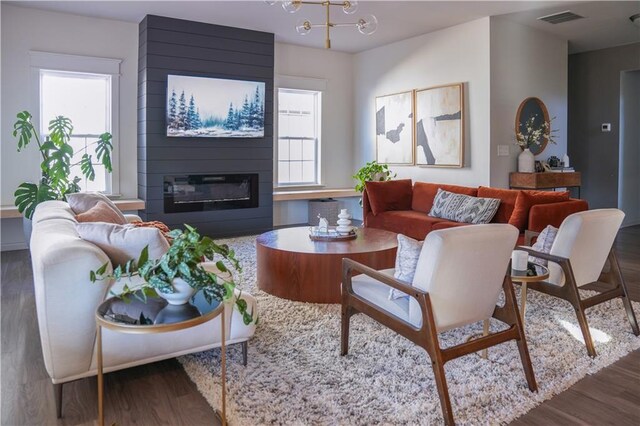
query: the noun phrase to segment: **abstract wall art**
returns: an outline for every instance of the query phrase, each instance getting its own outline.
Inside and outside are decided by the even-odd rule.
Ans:
[[[376,100],[376,141],[377,161],[380,163],[395,164],[413,164],[413,91],[377,97]]]
[[[463,167],[464,133],[464,120],[463,83],[455,84],[424,89],[416,91],[416,164],[421,166],[444,167]]]

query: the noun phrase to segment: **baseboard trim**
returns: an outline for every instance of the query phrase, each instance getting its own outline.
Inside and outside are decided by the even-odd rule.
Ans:
[[[0,251],[11,251],[24,250],[28,249],[26,243],[22,242],[15,242],[13,243],[2,243],[0,247]]]
[[[628,220],[624,220],[621,226],[622,228],[629,227],[633,226],[640,225],[640,218],[636,218],[634,219]]]

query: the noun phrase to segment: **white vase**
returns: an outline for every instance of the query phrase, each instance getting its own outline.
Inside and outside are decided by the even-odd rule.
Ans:
[[[354,227],[350,226],[351,222],[349,219],[352,217],[348,213],[347,209],[342,209],[338,216],[339,220],[337,222],[337,226],[336,230],[342,234],[346,234],[350,232]]]
[[[518,156],[518,172],[525,173],[533,173],[535,170],[535,156],[531,152],[529,148],[525,148]]]
[[[162,293],[161,291],[157,291],[158,295],[164,299],[171,305],[181,305],[187,303],[191,297],[195,294],[196,290],[187,283],[187,282],[180,278],[175,278],[172,282],[174,290],[174,293]]]

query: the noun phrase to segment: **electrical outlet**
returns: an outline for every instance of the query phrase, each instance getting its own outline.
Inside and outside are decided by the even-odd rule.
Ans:
[[[610,132],[611,130],[611,124],[609,123],[602,123],[601,127],[601,131],[604,132]]]
[[[509,156],[510,154],[510,146],[508,145],[498,145],[497,148],[497,156]]]

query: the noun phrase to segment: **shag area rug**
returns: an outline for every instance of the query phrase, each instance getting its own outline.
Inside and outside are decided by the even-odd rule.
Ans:
[[[231,425],[251,425],[274,424],[301,425],[442,424],[443,419],[430,361],[425,351],[366,317],[358,314],[352,318],[349,356],[340,357],[340,306],[294,302],[268,295],[256,287],[255,236],[223,240],[234,248],[244,270],[239,280],[239,287],[257,297],[260,321],[254,338],[249,342],[249,361],[247,367],[242,366],[239,346],[230,347],[227,362],[227,416]],[[587,354],[573,309],[568,303],[531,291],[528,295],[526,331],[530,353],[539,388],[537,394],[528,391],[516,344],[512,342],[490,348],[488,361],[474,354],[448,362],[445,369],[455,419],[458,424],[503,424],[515,419],[545,400],[563,391],[586,375],[594,373],[640,346],[640,339],[632,334],[620,299],[589,309],[587,315],[599,357],[591,359]],[[211,350],[179,358],[187,373],[213,407],[220,407],[220,350]],[[481,323],[440,335],[441,346],[445,347],[461,342],[482,330]],[[640,312],[640,304],[634,303],[635,312]],[[492,322],[492,328],[501,324]]]

